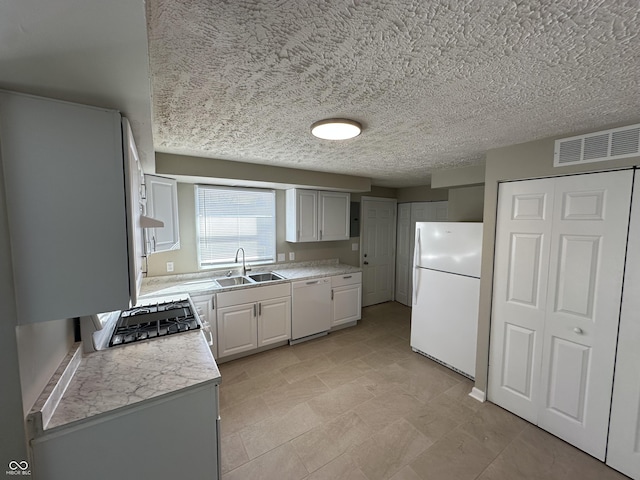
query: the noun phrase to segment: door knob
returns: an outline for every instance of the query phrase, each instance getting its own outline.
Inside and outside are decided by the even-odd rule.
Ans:
[[[583,330],[581,328],[577,327],[576,326],[573,330],[574,332],[578,334],[582,334],[583,332]]]
[[[364,265],[368,265],[369,264],[368,261],[364,261]]]

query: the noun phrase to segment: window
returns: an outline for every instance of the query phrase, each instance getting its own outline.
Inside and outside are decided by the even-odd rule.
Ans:
[[[223,267],[234,264],[237,248],[244,248],[246,261],[254,263],[266,263],[275,261],[276,244],[275,191],[270,190],[197,185],[196,190],[196,202],[198,254],[199,268]]]

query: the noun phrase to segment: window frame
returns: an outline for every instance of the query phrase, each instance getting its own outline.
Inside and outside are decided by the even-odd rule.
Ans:
[[[276,215],[277,205],[276,190],[265,188],[239,187],[222,185],[200,184],[195,184],[194,192],[195,206],[195,210],[194,215],[195,223],[196,260],[199,270],[208,270],[225,269],[231,267],[237,267],[238,263],[234,262],[224,263],[219,263],[208,265],[203,265],[201,253],[200,228],[200,206],[199,193],[200,189],[223,190],[239,191],[254,192],[258,191],[271,194],[273,200],[272,205],[273,233],[273,250],[271,259],[257,260],[259,261],[251,260],[251,265],[264,265],[276,263],[277,253],[277,220]],[[247,265],[250,263],[248,259]]]

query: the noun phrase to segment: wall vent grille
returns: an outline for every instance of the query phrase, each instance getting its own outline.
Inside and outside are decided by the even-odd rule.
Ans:
[[[605,161],[635,156],[640,156],[640,123],[629,126],[561,139],[555,141],[554,162],[554,167],[599,161]]]

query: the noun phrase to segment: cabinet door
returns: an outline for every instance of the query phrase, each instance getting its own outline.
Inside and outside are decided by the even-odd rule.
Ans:
[[[149,253],[178,249],[180,248],[178,214],[177,187],[177,183],[174,179],[150,175],[145,175],[145,179],[147,198],[147,216],[160,220],[164,223],[164,227],[147,229],[147,241],[149,245],[148,249]]]
[[[220,358],[230,355],[255,349],[257,348],[257,303],[245,304],[219,308],[217,312],[218,352]]]
[[[332,327],[361,319],[361,283],[342,286],[332,288]]]
[[[205,335],[212,351],[214,358],[218,358],[217,349],[217,332],[216,313],[214,307],[213,295],[207,295],[205,296],[191,297],[196,308],[204,329],[205,331]]]
[[[324,241],[348,240],[350,231],[350,219],[349,215],[350,207],[350,194],[342,192],[328,192],[322,191],[318,193],[318,199],[319,211],[318,216],[319,240]]]
[[[286,241],[291,242],[313,242],[318,241],[318,192],[314,190],[291,189],[286,191]]]
[[[73,317],[128,308],[131,296],[130,285],[121,117],[118,112],[26,95],[0,91],[0,157],[4,174],[4,183],[0,188],[5,197],[12,256],[17,316],[21,324]],[[1,269],[10,268],[3,263]]]
[[[291,297],[283,297],[259,302],[258,307],[258,347],[275,343],[287,340],[291,338]]]

